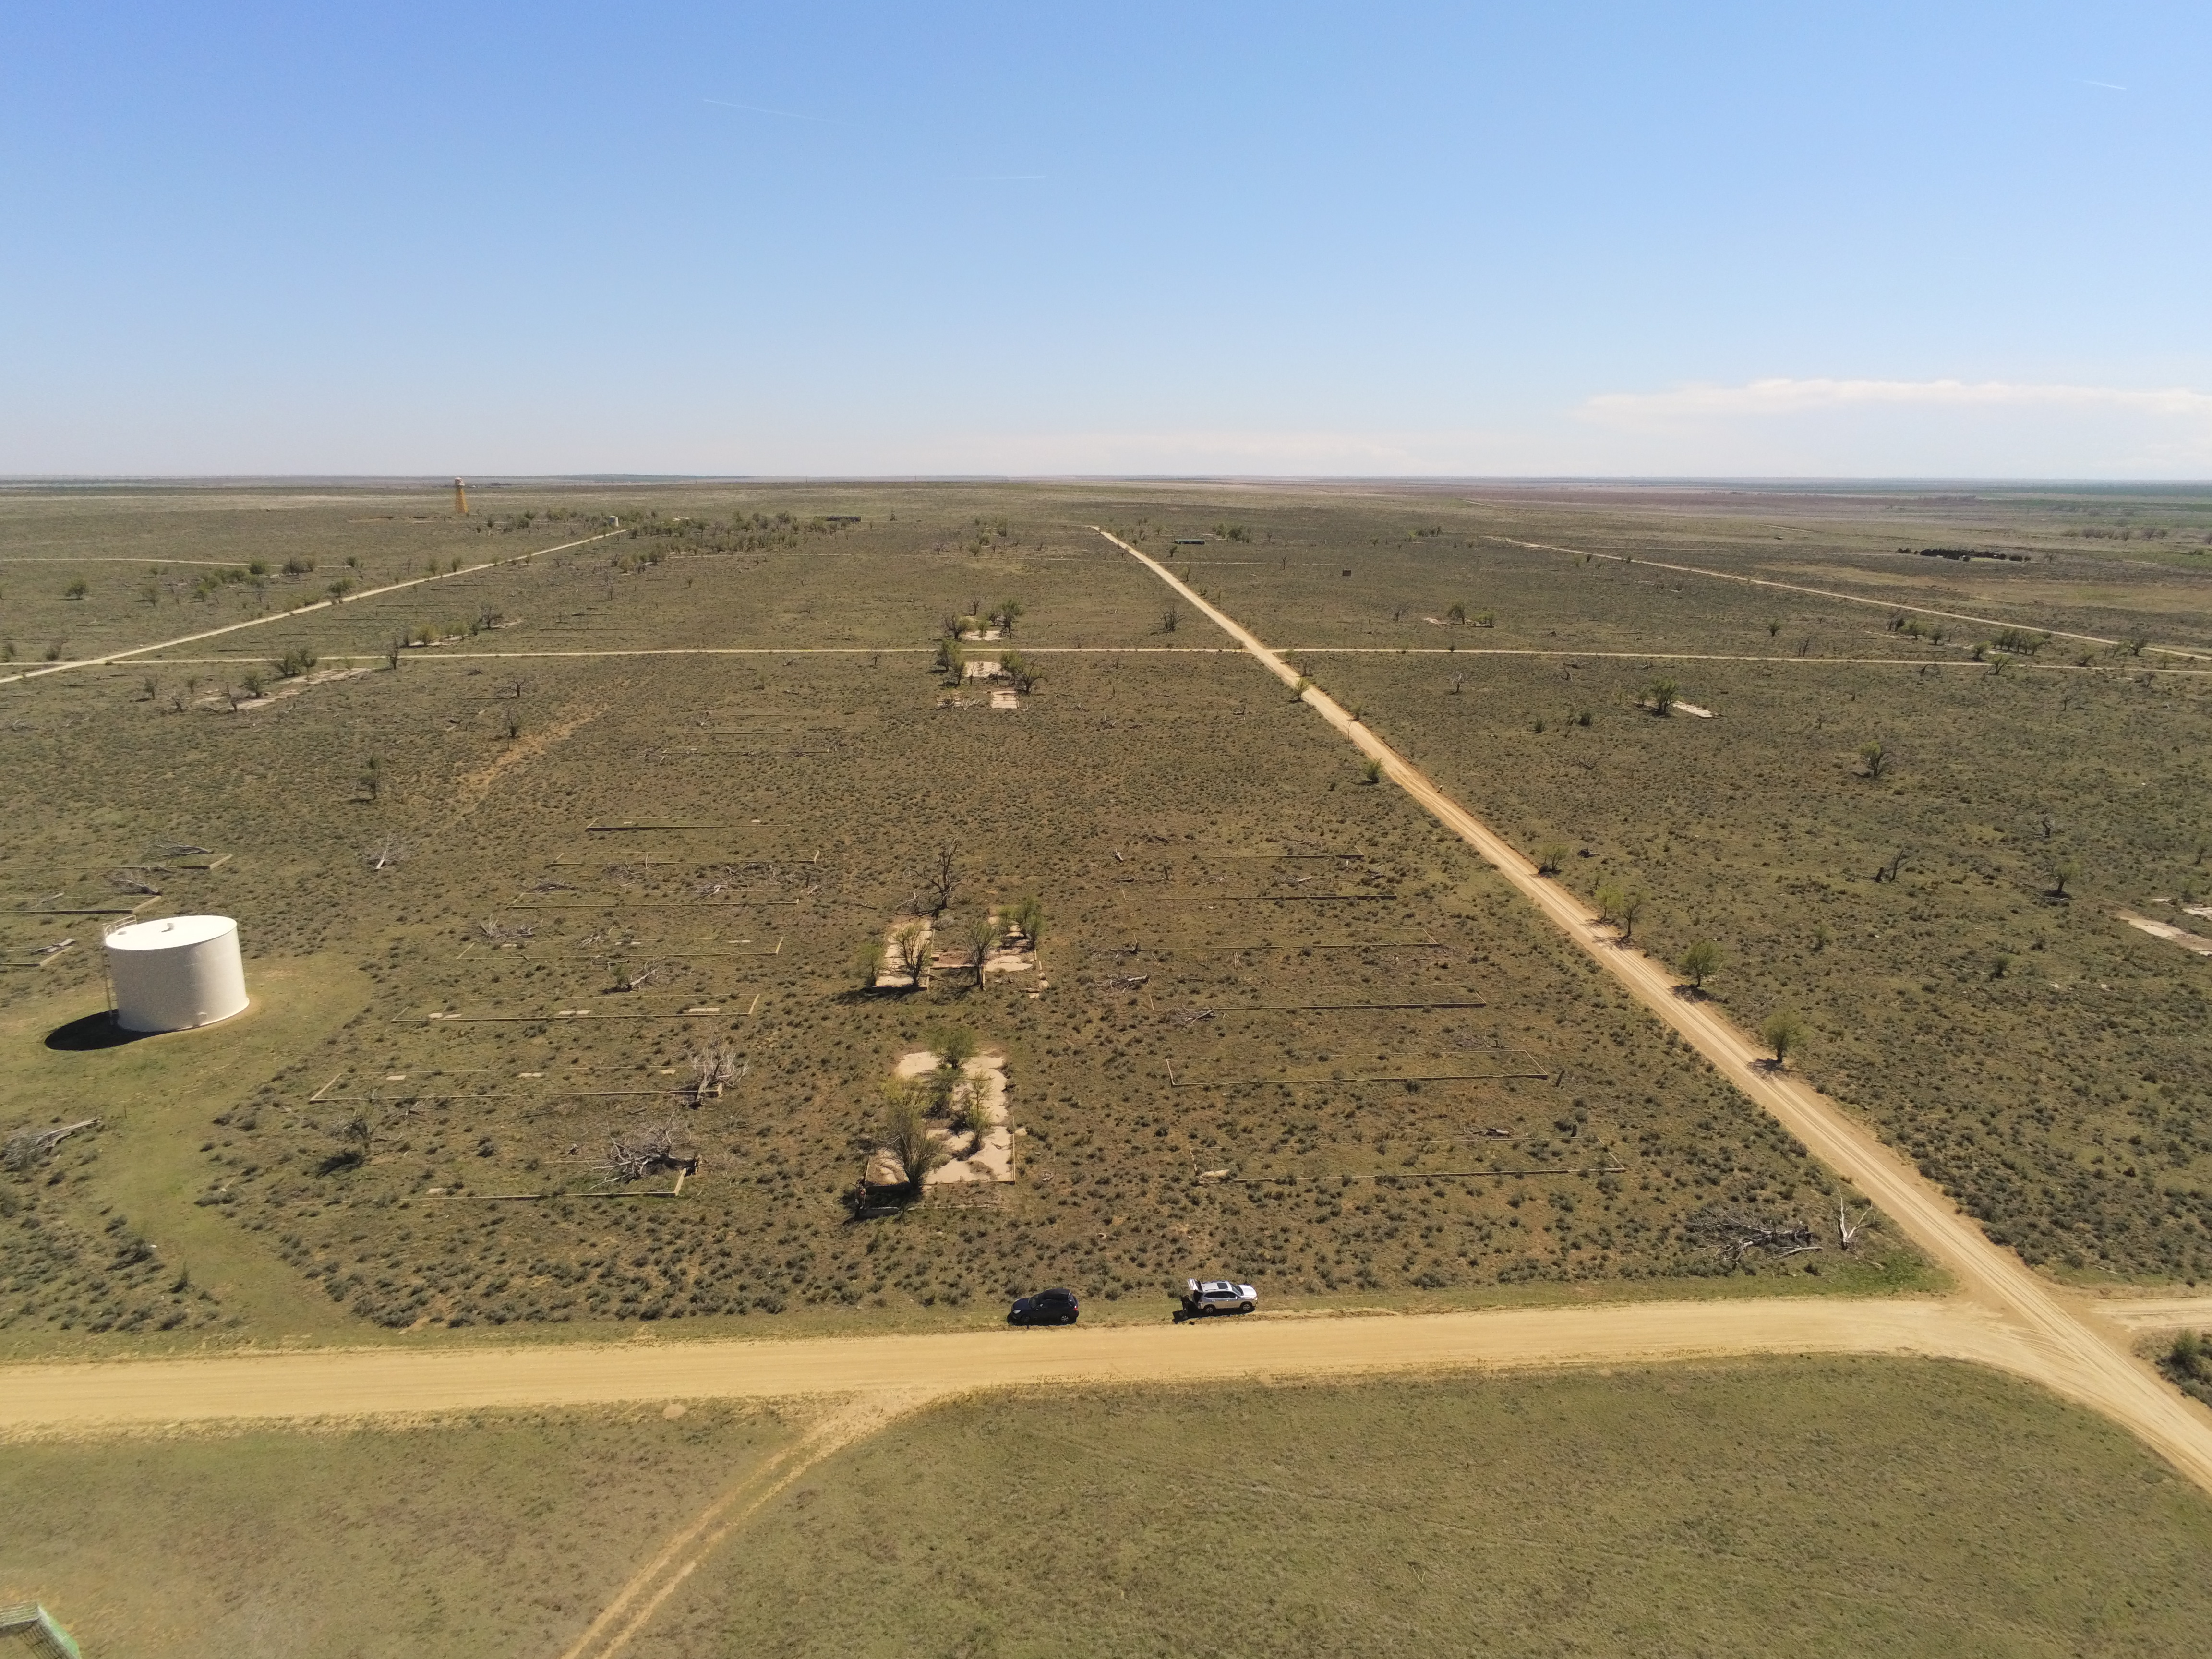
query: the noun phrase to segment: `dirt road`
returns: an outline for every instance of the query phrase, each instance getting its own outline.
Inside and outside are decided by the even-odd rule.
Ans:
[[[574,1407],[657,1401],[882,1395],[915,1401],[985,1389],[1093,1382],[1194,1382],[1652,1361],[1761,1353],[1893,1353],[1970,1359],[2051,1382],[2047,1355],[1993,1311],[1954,1299],[1810,1297],[1519,1310],[1415,1316],[1231,1317],[1176,1324],[757,1340],[635,1340],[619,1344],[454,1350],[334,1350],[118,1363],[25,1364],[0,1369],[0,1434],[260,1419],[395,1415],[507,1407]]]
[[[2049,1387],[2120,1422],[2165,1455],[2199,1486],[2212,1492],[2212,1414],[2179,1396],[2132,1353],[2130,1334],[2087,1302],[2066,1298],[2008,1251],[1998,1248],[1942,1193],[1842,1108],[1796,1077],[1771,1066],[1762,1048],[1711,1006],[1686,993],[1665,967],[1618,940],[1577,895],[1537,873],[1534,865],[1322,691],[1309,686],[1302,698],[1437,818],[1496,867],[1559,929],[1589,953],[1651,1012],[1675,1030],[1738,1088],[1790,1129],[1815,1156],[1848,1180],[1957,1277],[1969,1298],[1996,1315],[2043,1357]],[[1099,530],[1240,644],[1285,684],[1295,688],[1301,677],[1277,653],[1140,550]]]

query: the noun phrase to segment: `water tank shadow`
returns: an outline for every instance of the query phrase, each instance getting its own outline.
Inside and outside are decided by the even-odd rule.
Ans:
[[[118,1024],[111,1012],[103,1010],[69,1022],[48,1032],[44,1045],[51,1050],[78,1052],[100,1050],[123,1046],[155,1033],[127,1030]]]

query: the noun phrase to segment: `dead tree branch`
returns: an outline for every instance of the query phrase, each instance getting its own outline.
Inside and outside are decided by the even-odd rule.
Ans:
[[[12,1171],[21,1171],[52,1155],[63,1139],[76,1133],[99,1127],[102,1120],[96,1117],[41,1129],[24,1129],[10,1136],[0,1148],[0,1166]]]

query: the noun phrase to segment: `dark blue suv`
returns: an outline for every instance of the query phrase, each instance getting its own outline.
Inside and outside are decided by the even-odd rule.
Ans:
[[[1077,1322],[1079,1312],[1078,1298],[1073,1291],[1065,1288],[1054,1288],[1018,1298],[1013,1303],[1008,1316],[1009,1324],[1029,1325],[1072,1324]]]

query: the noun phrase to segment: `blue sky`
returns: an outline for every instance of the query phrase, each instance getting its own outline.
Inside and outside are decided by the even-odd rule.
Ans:
[[[1511,473],[2212,477],[2212,8],[2200,4],[1267,5],[109,5],[14,9],[0,33],[0,472]]]

